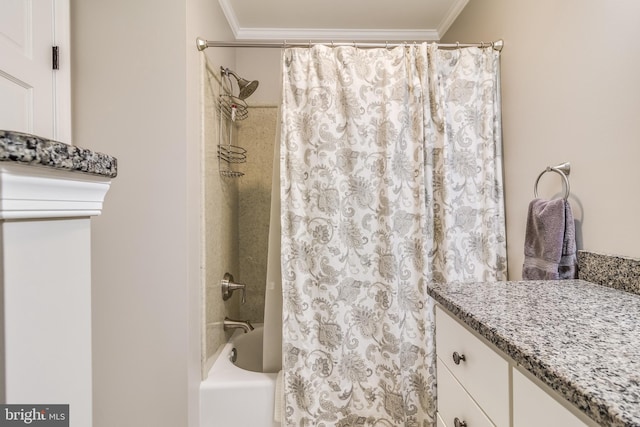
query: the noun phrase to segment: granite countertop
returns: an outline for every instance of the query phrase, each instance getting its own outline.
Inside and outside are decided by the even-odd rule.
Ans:
[[[61,170],[66,170],[113,178],[117,175],[117,159],[109,155],[50,140],[33,135],[17,132],[0,130],[0,161],[11,162],[19,164],[43,166]]]
[[[534,375],[559,393],[599,424],[605,426],[640,426],[640,296],[635,294],[581,280],[561,281],[527,281],[515,282],[430,284],[427,291],[434,299]]]

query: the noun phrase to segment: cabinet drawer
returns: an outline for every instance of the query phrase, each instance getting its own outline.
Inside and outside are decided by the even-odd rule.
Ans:
[[[470,426],[477,427],[494,427],[494,425],[471,398],[453,376],[449,369],[445,366],[440,358],[437,358],[438,413],[443,425],[444,424],[449,427],[454,427],[456,418]]]
[[[438,357],[460,384],[478,404],[497,426],[509,426],[509,399],[510,395],[509,380],[509,362],[502,357],[446,312],[441,307],[436,306],[436,349]],[[458,363],[454,362],[454,353],[465,358]],[[443,420],[449,425],[451,420]],[[440,386],[438,388],[440,394]]]
[[[568,409],[561,404],[517,370],[513,368],[513,415],[514,427],[530,427],[549,426],[554,425],[566,427],[587,427],[587,424],[581,420]]]

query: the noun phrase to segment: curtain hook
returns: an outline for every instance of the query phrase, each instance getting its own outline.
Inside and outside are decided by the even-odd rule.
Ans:
[[[309,40],[308,43],[308,47],[310,50],[311,46],[311,40]]]
[[[460,49],[460,44],[457,40],[456,43],[456,49]]]
[[[335,41],[331,40],[331,47],[334,48],[335,46],[334,47],[334,42]]]

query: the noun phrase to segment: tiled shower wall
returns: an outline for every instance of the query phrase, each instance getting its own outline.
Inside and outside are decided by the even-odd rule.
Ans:
[[[247,149],[247,162],[235,165],[219,163],[217,149],[221,133],[224,140],[230,131],[225,122],[220,123],[217,110],[220,90],[218,67],[203,64],[204,88],[204,185],[204,264],[203,314],[204,324],[202,341],[202,376],[206,376],[220,346],[226,342],[230,334],[223,331],[222,323],[225,316],[257,323],[263,322],[272,173],[272,168],[277,119],[277,108],[272,106],[250,107],[247,119],[237,122],[231,130],[232,143]],[[220,281],[226,272],[232,273],[235,281],[247,284],[246,304],[240,305],[240,292],[235,292],[232,298],[225,302],[221,298]],[[244,176],[237,178],[224,177],[220,175],[220,168],[243,172]]]
[[[264,309],[270,212],[273,161],[278,109],[273,106],[263,106],[259,107],[249,107],[249,117],[238,124],[238,144],[247,150],[247,162],[239,168],[246,174],[239,180],[239,204],[238,217],[239,259],[240,263],[238,276],[247,286],[246,304],[240,306],[240,317],[261,324],[264,319]]]
[[[234,178],[225,178],[220,175],[217,154],[217,148],[220,128],[217,112],[217,102],[219,91],[218,77],[220,72],[212,71],[216,68],[203,63],[204,113],[204,162],[203,166],[204,180],[204,236],[203,240],[205,259],[203,260],[205,285],[203,289],[203,316],[204,322],[202,342],[202,376],[206,377],[212,358],[218,349],[227,339],[222,323],[225,316],[239,317],[238,297],[223,302],[220,289],[220,281],[227,271],[232,273],[238,270],[238,240],[237,236],[238,226],[237,220],[238,202],[238,180]],[[223,126],[223,132],[227,131]]]

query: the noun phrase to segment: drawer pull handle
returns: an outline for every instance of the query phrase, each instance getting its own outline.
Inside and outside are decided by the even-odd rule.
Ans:
[[[453,360],[456,365],[459,365],[461,361],[465,361],[466,359],[464,355],[465,354],[461,355],[456,352],[454,352],[453,355]]]
[[[461,421],[460,419],[456,417],[454,420],[454,427],[467,427],[467,425],[465,421]]]

